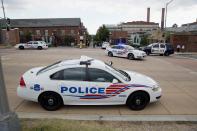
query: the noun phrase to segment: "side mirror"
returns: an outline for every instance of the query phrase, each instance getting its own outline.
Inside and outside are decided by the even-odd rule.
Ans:
[[[115,84],[120,82],[116,79],[113,79],[112,83]]]
[[[112,60],[111,62],[110,60],[109,65],[112,66],[113,64]]]

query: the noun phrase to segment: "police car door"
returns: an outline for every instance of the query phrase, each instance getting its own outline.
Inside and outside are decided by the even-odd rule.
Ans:
[[[88,94],[87,93],[85,98],[89,104],[96,105],[100,105],[113,104],[120,103],[121,99],[117,99],[117,96],[114,94],[110,94],[111,88],[112,84],[113,85],[112,81],[115,79],[116,79],[113,75],[106,71],[101,69],[95,68],[88,68],[88,71],[89,81],[87,82],[89,87],[91,87]]]
[[[32,48],[38,48],[38,42],[36,41],[34,41],[32,45]]]
[[[164,54],[166,49],[165,48],[165,44],[160,44],[160,49],[159,50],[160,54]]]
[[[113,54],[113,56],[118,56],[118,46],[116,44],[114,47],[113,45],[111,49],[113,50],[111,50]]]
[[[153,45],[151,49],[151,53],[156,54],[160,53],[159,52],[159,44],[154,44],[156,45]]]
[[[127,52],[124,46],[118,46],[118,50],[117,55],[121,57],[123,57],[127,56],[127,54],[126,56]]]
[[[73,68],[68,68],[60,71],[53,75],[52,74],[52,79],[59,79],[58,83],[57,84],[59,92],[62,96],[65,104],[71,104],[73,105],[84,104],[79,101],[81,101],[80,97],[86,95],[86,91],[87,83],[85,80],[86,80],[86,68],[80,67],[75,67]]]

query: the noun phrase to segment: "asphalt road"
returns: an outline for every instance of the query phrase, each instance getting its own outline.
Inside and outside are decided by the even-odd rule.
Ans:
[[[44,66],[55,62],[63,59],[78,58],[82,55],[85,55],[102,60],[106,62],[113,61],[113,65],[117,68],[128,70],[136,71],[147,75],[158,81],[163,90],[163,95],[160,101],[148,105],[144,110],[140,111],[133,111],[129,110],[126,106],[65,106],[59,110],[54,112],[49,113],[54,113],[70,115],[76,114],[78,115],[82,114],[83,115],[197,115],[197,60],[177,57],[174,55],[168,57],[162,56],[149,56],[144,59],[146,60],[130,60],[122,58],[115,58],[117,57],[110,58],[104,54],[104,50],[98,49],[91,49],[63,48],[51,48],[47,50],[27,50],[5,49],[0,49],[0,54],[2,57],[5,81],[11,109],[17,112],[32,113],[48,113],[50,112],[44,110],[38,103],[30,102],[17,97],[16,93],[16,89],[19,83],[19,80],[22,74],[27,70],[33,67],[40,66]]]

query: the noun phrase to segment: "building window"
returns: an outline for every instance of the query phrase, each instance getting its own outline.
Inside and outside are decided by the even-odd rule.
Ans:
[[[41,34],[40,30],[36,30],[36,35],[41,35]]]
[[[64,36],[65,34],[65,30],[61,30],[61,35]]]
[[[74,34],[74,30],[71,30],[71,34]]]
[[[48,36],[48,30],[45,30],[45,36]]]
[[[20,36],[25,34],[24,33],[23,31],[19,31],[19,34]]]

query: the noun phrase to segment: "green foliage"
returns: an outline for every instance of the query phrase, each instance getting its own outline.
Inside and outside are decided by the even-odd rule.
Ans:
[[[143,35],[145,36],[141,37],[141,41],[140,45],[143,46],[149,45],[148,44],[148,35]]]
[[[109,31],[105,26],[104,24],[103,26],[99,27],[99,30],[98,28],[95,38],[94,36],[94,41],[99,42],[108,41],[109,39]]]
[[[165,32],[166,43],[170,43],[170,32]]]
[[[71,43],[75,42],[75,38],[73,36],[69,36],[67,34],[64,38],[64,44],[63,45],[67,46],[71,46]]]
[[[30,32],[28,32],[24,34],[25,40],[27,41],[31,41],[32,39],[32,33]]]

